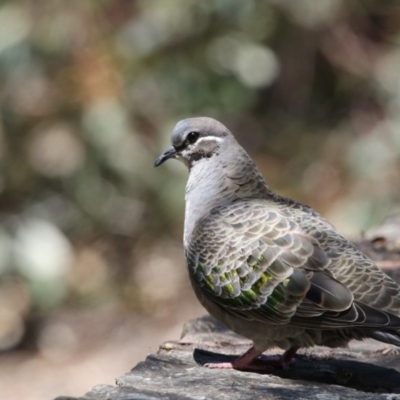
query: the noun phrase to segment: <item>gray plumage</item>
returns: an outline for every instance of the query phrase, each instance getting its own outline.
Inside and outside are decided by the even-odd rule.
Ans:
[[[349,340],[370,337],[400,346],[400,287],[353,245],[336,231],[334,227],[310,207],[279,196],[270,190],[254,163],[225,126],[214,119],[203,117],[180,121],[172,133],[172,146],[156,160],[156,167],[169,158],[176,158],[184,162],[189,169],[186,197],[184,247],[190,279],[198,299],[210,314],[237,333],[252,340],[255,346],[230,367],[245,368],[265,349],[275,346],[287,350],[281,363],[286,364],[298,348],[319,345],[334,347],[346,345]],[[210,365],[217,368],[227,368],[225,363]]]

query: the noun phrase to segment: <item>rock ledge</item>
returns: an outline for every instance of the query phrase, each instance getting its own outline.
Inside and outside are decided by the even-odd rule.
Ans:
[[[274,400],[297,399],[340,400],[348,399],[389,400],[400,400],[400,349],[371,340],[360,342],[351,342],[349,348],[332,350],[322,347],[300,350],[295,362],[288,371],[272,367],[261,374],[231,370],[209,370],[202,365],[211,361],[231,360],[249,347],[250,342],[229,331],[211,317],[206,316],[186,323],[181,340],[165,342],[156,354],[151,354],[128,373],[116,379],[116,386],[104,385],[97,385],[79,400],[153,400],[157,399],[174,400],[200,400],[212,399],[247,400],[261,398]],[[58,397],[57,400],[78,400],[70,397]],[[269,353],[279,352],[275,350]]]

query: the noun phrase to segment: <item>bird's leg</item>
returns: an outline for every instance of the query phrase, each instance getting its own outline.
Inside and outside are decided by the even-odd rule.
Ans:
[[[289,363],[291,362],[294,355],[295,355],[299,348],[298,346],[294,346],[285,351],[283,355],[282,354],[283,361],[287,362],[285,363]]]
[[[289,365],[294,362],[293,357],[296,353],[299,348],[300,347],[294,346],[284,352],[281,357],[281,365],[284,369],[288,369]]]
[[[251,365],[256,358],[263,352],[259,350],[256,350],[254,346],[253,346],[233,362],[209,363],[205,364],[206,367],[213,369],[236,369],[240,370],[251,369]]]
[[[209,363],[205,364],[206,367],[214,369],[227,369],[250,370],[257,370],[259,371],[265,369],[266,365],[267,367],[274,366],[281,367],[284,369],[288,369],[289,365],[294,361],[292,359],[299,347],[292,347],[287,350],[281,355],[266,355],[261,358],[257,358],[261,355],[262,351],[255,349],[253,346],[236,360],[232,362],[213,363]]]
[[[257,370],[261,370],[266,367],[279,367],[285,369],[283,370],[288,370],[289,366],[295,361],[293,357],[299,348],[300,347],[293,346],[287,350],[281,355],[263,355],[258,359],[254,360],[252,367],[252,369]]]

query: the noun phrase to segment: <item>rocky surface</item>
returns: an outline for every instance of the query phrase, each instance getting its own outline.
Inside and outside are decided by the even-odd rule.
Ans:
[[[214,362],[234,359],[249,347],[250,342],[227,330],[209,315],[186,323],[181,340],[164,343],[156,354],[152,354],[126,374],[116,379],[116,386],[98,385],[81,398],[59,397],[56,400],[183,400],[222,399],[237,400],[258,399],[281,400],[290,399],[343,400],[347,399],[400,400],[400,349],[371,340],[359,342],[351,342],[348,348],[334,350],[321,347],[300,350],[295,361],[288,370],[270,367],[259,373],[230,370],[211,370],[203,366],[206,362]],[[380,232],[375,238],[361,240],[358,245],[390,275],[400,283],[400,250],[397,242],[391,241]],[[279,349],[271,349],[270,354],[279,353]]]
[[[157,354],[152,354],[126,374],[116,379],[116,386],[98,385],[78,400],[142,400],[165,399],[171,400],[196,399],[254,399],[258,398],[275,399],[309,399],[328,400],[351,399],[371,399],[400,400],[400,351],[393,347],[371,340],[350,343],[349,348],[333,350],[321,347],[317,347],[300,351],[294,364],[287,370],[270,367],[261,373],[226,370],[210,370],[203,366],[206,362],[230,360],[248,348],[249,342],[229,331],[209,316],[187,322],[184,328],[182,340],[163,343]],[[269,353],[279,352],[276,348]],[[66,396],[57,399],[67,400]]]

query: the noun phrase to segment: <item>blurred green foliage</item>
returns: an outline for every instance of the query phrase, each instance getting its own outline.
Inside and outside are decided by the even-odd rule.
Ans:
[[[357,233],[400,205],[400,5],[392,1],[286,0],[278,1],[240,0],[131,0],[77,1],[16,0],[0,3],[0,158],[1,162],[0,297],[0,348],[7,349],[18,344],[24,334],[24,320],[38,312],[43,314],[60,306],[80,306],[112,301],[125,303],[137,310],[154,310],[172,291],[160,296],[161,283],[152,302],[148,285],[159,271],[160,247],[174,248],[182,233],[185,169],[173,161],[155,172],[152,167],[153,159],[167,146],[173,125],[183,117],[207,115],[223,121],[252,155],[273,189],[314,206],[346,232]],[[169,251],[171,261],[183,263],[174,251]],[[145,267],[154,272],[149,276],[139,271]],[[157,248],[153,262],[147,257]]]

